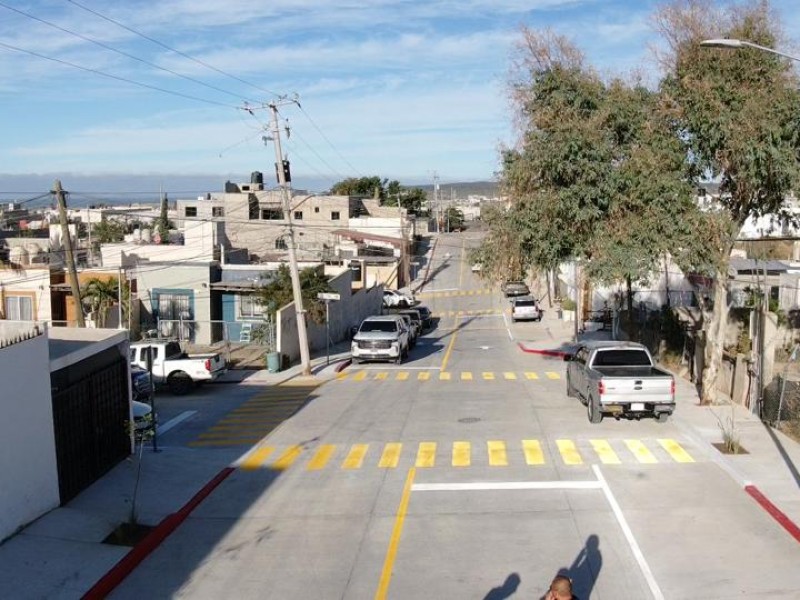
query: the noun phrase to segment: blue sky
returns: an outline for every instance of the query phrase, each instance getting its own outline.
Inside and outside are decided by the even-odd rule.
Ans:
[[[299,94],[302,111],[290,105],[281,109],[293,132],[284,149],[290,156],[296,186],[313,189],[348,176],[379,175],[410,183],[430,182],[435,171],[443,182],[490,179],[497,169],[498,147],[513,140],[510,109],[504,89],[512,50],[522,24],[535,28],[548,27],[573,37],[598,71],[625,73],[639,65],[654,73],[649,45],[656,39],[649,20],[655,2],[648,0],[227,0],[219,3],[200,0],[0,0],[0,4],[10,6],[136,57],[224,91],[218,91],[113,52],[0,6],[0,42],[100,71],[219,104],[211,104],[143,88],[0,47],[0,174],[54,173],[109,174],[204,174],[237,179],[259,169],[272,180],[273,149],[261,140],[268,113],[258,110],[255,117],[235,107],[246,101],[269,102],[272,93]],[[215,72],[81,9],[83,5],[250,84]],[[790,38],[800,38],[800,19],[788,0],[772,2]]]

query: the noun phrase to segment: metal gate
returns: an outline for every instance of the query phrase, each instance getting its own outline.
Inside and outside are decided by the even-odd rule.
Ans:
[[[177,339],[181,341],[193,341],[192,323],[193,317],[190,308],[190,297],[186,294],[161,293],[158,297],[159,335],[164,338]]]
[[[126,429],[126,423],[129,419],[127,380],[127,363],[123,357],[109,365],[99,369],[53,394],[52,398],[60,500],[63,505],[98,479],[128,455],[130,451],[130,439]]]

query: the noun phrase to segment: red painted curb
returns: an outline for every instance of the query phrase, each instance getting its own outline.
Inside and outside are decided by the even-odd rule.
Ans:
[[[527,348],[520,342],[518,342],[518,346],[523,352],[556,357],[563,358],[569,354],[568,352],[552,350],[540,349],[535,349]]]
[[[337,364],[337,365],[334,370],[335,373],[339,373],[352,363],[352,359],[347,359]]]
[[[105,598],[188,517],[190,513],[222,483],[235,469],[231,467],[226,467],[221,471],[188,501],[182,508],[166,517],[138,544],[133,548],[82,596],[82,600],[99,600]]]
[[[752,485],[748,485],[743,489],[771,516],[798,542],[800,542],[800,528],[786,515],[779,509],[767,498],[761,492],[758,488]]]

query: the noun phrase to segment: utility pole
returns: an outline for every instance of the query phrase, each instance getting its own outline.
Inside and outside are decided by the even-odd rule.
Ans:
[[[277,177],[283,199],[285,217],[289,232],[289,242],[288,246],[289,264],[295,305],[300,356],[304,375],[311,375],[310,359],[307,330],[296,253],[295,239],[292,220],[290,200],[287,182],[288,161],[284,161],[281,148],[277,106],[275,103],[269,103],[269,107],[272,113],[271,130],[275,148]]]
[[[80,290],[74,258],[72,242],[67,219],[65,193],[62,188],[60,180],[55,180],[54,187],[54,193],[56,197],[62,234],[62,243],[64,247],[66,264],[71,290],[76,306],[76,314],[78,327],[84,328],[86,326],[84,318]]]
[[[434,187],[433,185],[434,203],[434,218],[436,222],[436,230],[438,234],[440,231],[440,214],[439,199],[438,195],[439,191],[439,179],[438,174],[435,170],[433,174]]]

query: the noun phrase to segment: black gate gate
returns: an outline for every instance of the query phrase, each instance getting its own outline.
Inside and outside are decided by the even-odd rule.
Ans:
[[[130,439],[126,430],[126,423],[129,419],[126,358],[117,355],[112,363],[102,367],[93,369],[82,364],[69,367],[69,373],[54,372],[52,379],[55,390],[52,396],[60,501],[65,504],[103,475],[130,453]],[[69,382],[70,376],[83,371],[85,376],[76,381]]]

